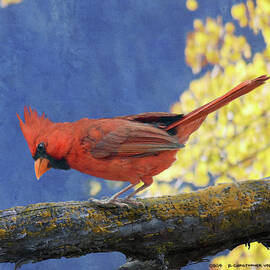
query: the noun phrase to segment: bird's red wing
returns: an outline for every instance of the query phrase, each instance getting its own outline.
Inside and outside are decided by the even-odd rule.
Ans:
[[[184,146],[179,143],[177,137],[171,136],[167,132],[147,124],[140,123],[129,121],[116,119],[118,120],[113,121],[119,121],[122,123],[119,125],[115,125],[111,132],[107,132],[104,136],[93,145],[93,139],[90,152],[94,158],[105,158],[118,156],[119,157],[126,157],[152,155],[156,154],[162,151],[179,149]]]

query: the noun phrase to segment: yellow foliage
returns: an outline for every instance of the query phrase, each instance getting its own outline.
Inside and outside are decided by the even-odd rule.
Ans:
[[[186,60],[187,64],[191,67],[194,73],[200,72],[203,67],[207,65],[216,65],[223,69],[224,67],[235,63],[244,57],[246,59],[251,58],[251,51],[250,46],[244,36],[238,36],[234,35],[235,27],[232,23],[227,23],[223,26],[221,18],[213,19],[207,18],[205,26],[201,20],[196,19],[193,24],[194,27],[194,31],[188,34],[185,52]]]
[[[22,0],[0,0],[0,5],[1,7],[5,7],[11,4],[17,4],[22,2]]]
[[[247,2],[245,3],[238,4],[232,7],[231,12],[233,17],[237,20],[241,27],[245,27],[248,25],[257,35],[259,31],[261,31],[265,41],[268,46],[270,42],[269,28],[270,22],[270,0],[256,0],[256,6],[253,0],[247,0]],[[269,48],[266,48],[265,55],[269,61],[269,51],[268,53]]]

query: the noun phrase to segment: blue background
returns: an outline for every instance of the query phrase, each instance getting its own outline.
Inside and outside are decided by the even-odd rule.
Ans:
[[[184,49],[187,33],[193,29],[193,19],[200,18],[223,16],[223,21],[231,20],[230,8],[236,1],[218,1],[214,0],[200,1],[199,9],[194,12],[187,11],[184,0],[132,0],[119,1],[81,0],[58,1],[54,0],[24,0],[23,4],[13,5],[0,10],[0,147],[1,151],[0,160],[0,208],[4,209],[17,205],[26,205],[32,203],[54,201],[87,200],[89,196],[89,181],[95,178],[72,170],[68,171],[52,170],[45,174],[40,181],[36,181],[33,166],[33,160],[19,127],[16,111],[22,116],[24,105],[28,105],[47,115],[51,120],[56,122],[77,120],[83,117],[95,118],[106,117],[150,111],[169,111],[170,106],[177,101],[181,93],[188,88],[189,82],[195,77],[185,63]],[[35,264],[24,265],[21,269],[115,269],[125,262],[125,255],[116,253],[93,254],[74,259],[49,260]],[[100,180],[103,188],[97,197],[111,194],[116,191],[109,190],[104,180]],[[189,266],[183,269],[208,269],[208,262]],[[0,269],[14,269],[13,264],[0,264]]]

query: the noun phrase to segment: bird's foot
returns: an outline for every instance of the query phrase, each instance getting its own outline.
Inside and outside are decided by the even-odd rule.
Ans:
[[[127,198],[124,199],[124,203],[125,201],[126,203],[140,207],[145,207],[144,203],[141,201],[136,199],[132,199],[127,197]]]
[[[126,204],[124,199],[114,198],[116,199],[112,198],[99,200],[97,199],[92,199],[92,198],[88,200],[91,201],[101,206],[108,206],[112,205],[117,206],[121,208],[125,207],[130,208],[130,207],[127,203]]]
[[[89,201],[91,201],[101,206],[108,206],[112,205],[117,206],[121,208],[125,207],[130,208],[130,205],[133,205],[139,207],[144,207],[144,203],[138,200],[132,199],[127,197],[127,198],[122,199],[120,198],[111,198],[98,200],[93,198],[89,199]]]

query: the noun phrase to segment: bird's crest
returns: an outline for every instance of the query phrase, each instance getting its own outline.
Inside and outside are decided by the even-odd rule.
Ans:
[[[45,132],[47,131],[49,127],[54,124],[47,118],[46,118],[44,112],[41,117],[38,114],[36,110],[32,110],[30,106],[29,105],[29,110],[25,105],[24,110],[24,118],[25,122],[20,118],[18,114],[17,115],[18,118],[20,122],[20,126],[23,134],[28,144],[28,145],[33,157],[35,155],[37,139]]]

